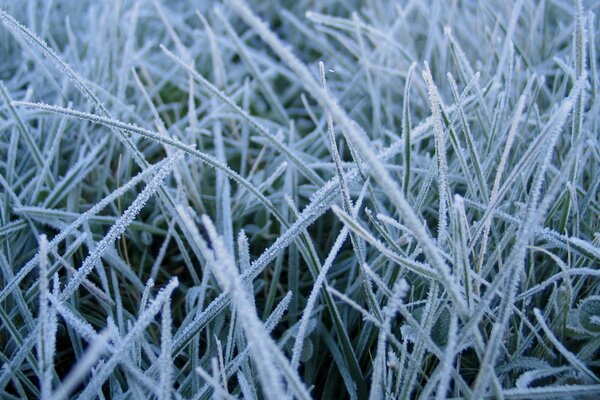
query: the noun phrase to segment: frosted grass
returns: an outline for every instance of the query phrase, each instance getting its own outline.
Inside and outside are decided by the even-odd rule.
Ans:
[[[48,3],[0,1],[0,398],[258,399],[311,398],[503,398],[507,399],[596,398],[600,392],[600,310],[599,163],[597,5],[579,0],[544,2],[437,1],[311,2],[303,0],[277,6],[251,0],[179,2],[129,0],[100,2],[55,0]]]

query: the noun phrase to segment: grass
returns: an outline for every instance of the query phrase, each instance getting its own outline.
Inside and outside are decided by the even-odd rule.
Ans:
[[[0,1],[0,398],[155,398],[164,399],[401,398],[596,398],[600,393],[600,146],[597,42],[599,2],[578,0],[516,1],[283,1],[157,1]]]

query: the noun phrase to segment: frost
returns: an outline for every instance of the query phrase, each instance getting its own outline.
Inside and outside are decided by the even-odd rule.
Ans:
[[[55,1],[2,2],[0,59],[0,397],[19,398],[145,399],[320,398],[597,398],[600,390],[596,361],[600,317],[596,289],[599,281],[598,188],[598,93],[596,8],[584,1],[518,2],[370,1],[360,5],[299,0],[286,5],[253,7],[246,0],[180,2],[152,1],[83,2]],[[422,79],[414,74],[421,64]]]
[[[161,314],[162,318],[161,329],[161,350],[160,359],[161,363],[160,370],[160,382],[161,392],[160,399],[167,400],[172,397],[171,392],[173,384],[172,380],[173,378],[172,366],[173,364],[172,353],[171,302],[168,297],[163,304]]]
[[[264,393],[267,398],[280,399],[287,398],[283,385],[283,377],[276,367],[277,362],[272,355],[273,351],[278,352],[275,345],[264,329],[257,317],[254,308],[248,300],[248,294],[236,269],[232,257],[228,254],[222,239],[217,234],[214,226],[207,216],[203,216],[202,221],[206,228],[214,250],[210,250],[205,247],[204,252],[219,283],[231,296],[246,335],[260,379],[264,389]]]
[[[107,249],[114,243],[133,221],[136,216],[145,205],[150,197],[158,190],[164,179],[172,171],[174,158],[169,158],[166,164],[160,169],[149,183],[111,228],[104,238],[98,244],[94,252],[89,254],[80,267],[74,277],[70,280],[65,288],[61,293],[61,298],[65,299],[73,294],[83,280],[91,271],[95,264],[102,256]]]
[[[426,82],[429,96],[434,124],[434,129],[436,148],[439,194],[439,209],[438,232],[437,242],[440,246],[444,246],[447,239],[448,212],[449,202],[448,166],[447,162],[445,134],[441,117],[441,101],[439,97],[438,91],[435,85],[428,65],[426,63],[423,75]]]

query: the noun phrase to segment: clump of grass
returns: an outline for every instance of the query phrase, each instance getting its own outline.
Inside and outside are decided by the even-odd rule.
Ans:
[[[310,2],[169,2],[132,0],[99,2],[55,0],[42,7],[34,1],[0,1],[0,398],[352,398],[596,398],[600,393],[600,223],[599,114],[596,5],[579,0],[543,2],[436,1]]]

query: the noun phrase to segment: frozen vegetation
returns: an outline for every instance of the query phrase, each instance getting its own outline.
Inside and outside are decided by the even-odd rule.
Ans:
[[[372,0],[364,1],[152,0],[0,0],[0,398],[62,399],[287,399],[600,398],[600,103],[598,73],[599,2],[579,0]]]

